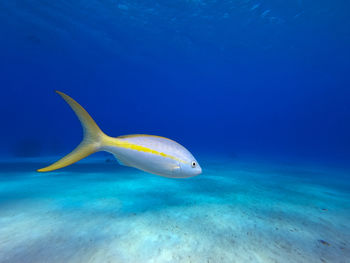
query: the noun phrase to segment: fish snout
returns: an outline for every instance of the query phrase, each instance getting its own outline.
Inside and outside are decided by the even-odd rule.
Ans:
[[[202,169],[198,164],[197,173],[196,175],[198,175],[202,173]]]

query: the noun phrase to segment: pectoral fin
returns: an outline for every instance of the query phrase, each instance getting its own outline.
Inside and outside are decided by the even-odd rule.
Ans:
[[[172,174],[174,175],[182,173],[181,172],[181,167],[178,165],[174,166],[172,169]]]

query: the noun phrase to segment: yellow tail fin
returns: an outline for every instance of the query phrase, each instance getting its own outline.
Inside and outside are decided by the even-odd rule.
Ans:
[[[84,133],[84,137],[81,143],[70,153],[61,159],[51,165],[37,170],[39,172],[46,172],[51,171],[65,167],[74,163],[98,151],[102,145],[101,145],[104,138],[107,137],[100,129],[95,122],[84,108],[80,105],[73,99],[67,95],[61,92],[56,91],[71,107],[79,119],[83,128]]]

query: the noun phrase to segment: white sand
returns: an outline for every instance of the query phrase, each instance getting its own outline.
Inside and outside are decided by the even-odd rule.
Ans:
[[[37,166],[34,162],[27,165],[13,163],[0,166],[0,262],[201,262],[350,262],[350,175],[342,174],[290,167],[273,167],[266,165],[230,163],[219,160],[215,162],[202,162],[205,174],[191,179],[179,180],[164,178],[148,174],[113,163],[91,164],[83,163],[64,170],[40,175],[32,171]]]

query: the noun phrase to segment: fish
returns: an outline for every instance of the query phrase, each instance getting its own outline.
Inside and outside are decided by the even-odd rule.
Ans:
[[[156,175],[172,178],[184,178],[196,176],[202,173],[202,169],[198,162],[190,152],[183,146],[173,140],[161,136],[142,134],[137,134],[125,135],[117,137],[110,137],[103,132],[85,109],[71,97],[59,91],[56,91],[66,102],[75,113],[79,120],[83,129],[83,139],[79,145],[71,152],[51,165],[37,170],[39,172],[49,172],[71,165],[96,152],[103,151],[111,153],[121,165],[132,167]]]

